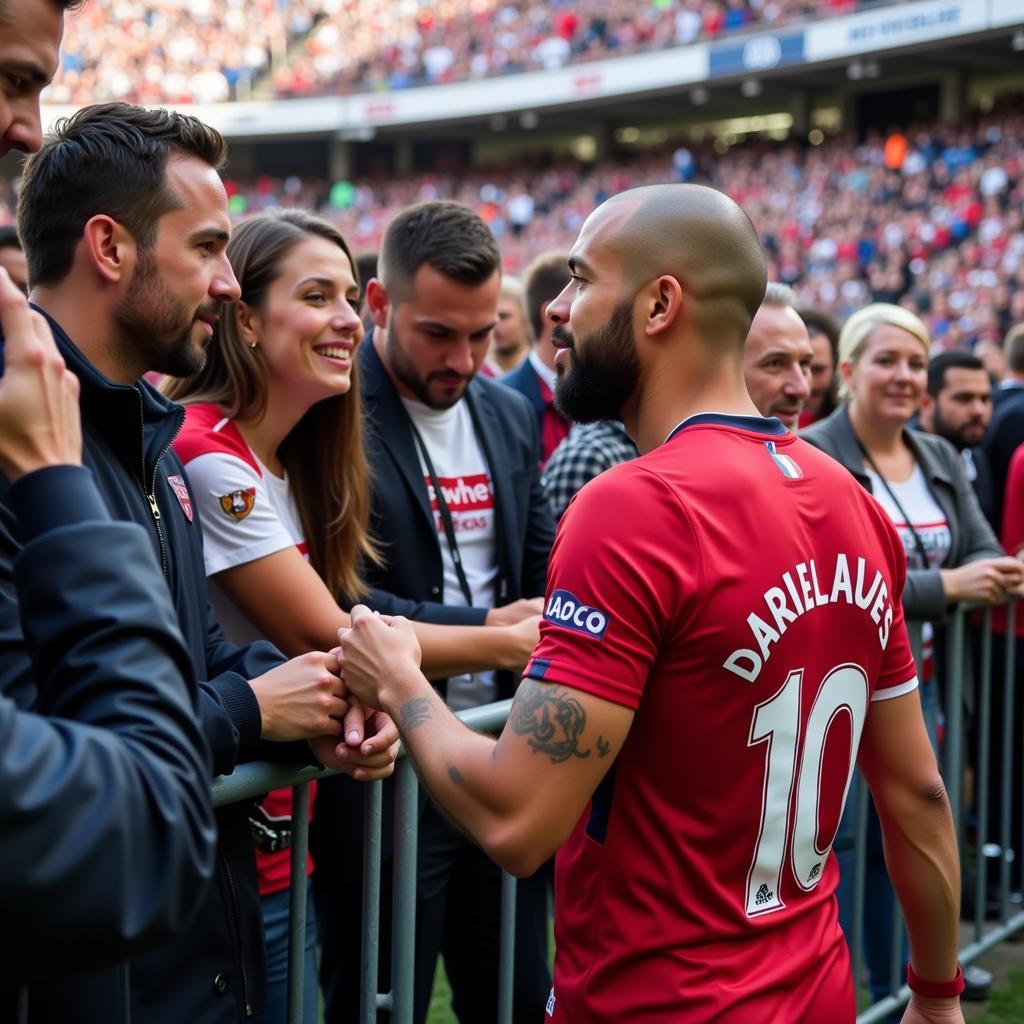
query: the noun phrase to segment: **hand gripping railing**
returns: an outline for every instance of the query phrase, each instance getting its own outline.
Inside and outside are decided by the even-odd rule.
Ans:
[[[377,991],[379,936],[382,810],[382,782],[369,782],[364,823],[361,990],[360,1019],[365,1024],[375,1023],[378,1009],[388,1009],[393,1024],[412,1024],[413,1000],[417,830],[418,822],[418,781],[411,762],[401,751],[396,769],[395,846],[393,873],[392,964],[392,990],[384,994]],[[337,773],[325,768],[285,766],[256,762],[239,765],[231,775],[217,778],[212,789],[216,806],[261,796],[274,789],[290,785],[293,792],[289,935],[287,1024],[302,1024],[307,885],[306,864],[308,848],[308,782]],[[498,1024],[511,1024],[516,880],[503,872],[501,915]],[[458,717],[470,728],[482,731],[500,730],[509,714],[511,699],[459,712]]]

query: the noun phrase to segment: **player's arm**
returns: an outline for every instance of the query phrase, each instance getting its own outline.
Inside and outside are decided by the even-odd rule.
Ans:
[[[591,796],[622,747],[633,718],[633,710],[568,687],[524,679],[517,693],[507,723],[498,740],[472,732],[458,721],[419,670],[416,638],[407,620],[397,619],[390,626],[363,606],[353,608],[351,629],[342,638],[344,674],[347,686],[369,705],[380,707],[393,717],[423,782],[437,804],[500,865],[517,876],[531,875],[569,836]]]
[[[957,971],[957,946],[960,899],[960,873],[955,833],[949,802],[925,728],[917,692],[872,702],[860,745],[859,764],[869,784],[881,822],[887,868],[906,918],[913,972],[920,978],[934,983],[952,981]],[[925,1000],[915,994],[906,1020],[958,1020],[956,996],[942,1000]]]
[[[350,625],[350,614],[341,609],[318,574],[294,546],[216,573],[215,579],[228,596],[263,634],[289,656],[297,656],[310,650],[329,650],[337,644],[337,631]],[[423,651],[423,670],[432,678],[488,669],[522,669],[537,640],[537,619],[514,626],[455,626],[418,623],[412,624]]]

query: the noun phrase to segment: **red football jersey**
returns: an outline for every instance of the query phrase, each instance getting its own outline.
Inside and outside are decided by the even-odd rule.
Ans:
[[[830,852],[870,702],[911,692],[918,684],[900,607],[906,567],[900,543],[885,513],[843,467],[786,431],[777,420],[706,414],[688,419],[659,449],[596,477],[568,506],[553,549],[541,639],[525,673],[532,678],[571,687],[636,709],[628,739],[556,861],[556,976],[547,1014],[557,1024],[806,1021],[852,1022],[855,1012],[850,966],[834,900],[838,869]]]

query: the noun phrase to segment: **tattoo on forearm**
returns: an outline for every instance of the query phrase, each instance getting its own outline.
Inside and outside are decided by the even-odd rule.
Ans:
[[[463,779],[457,767],[453,765],[449,765],[448,772],[449,777],[453,784],[457,786],[462,786],[463,782]]]
[[[430,715],[430,698],[423,697],[412,699],[402,706],[399,713],[400,729],[406,732],[410,732],[427,720]]]
[[[537,753],[547,754],[555,765],[574,757],[584,759],[590,756],[591,749],[580,749],[580,741],[586,725],[586,713],[579,701],[572,697],[561,687],[536,683],[525,679],[517,694],[510,716],[510,723],[516,735],[527,736],[529,746]],[[600,736],[597,741],[597,755],[602,758],[610,752],[610,744]]]

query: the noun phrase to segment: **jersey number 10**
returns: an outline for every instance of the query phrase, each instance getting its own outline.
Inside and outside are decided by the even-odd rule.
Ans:
[[[782,687],[768,700],[755,707],[747,746],[767,745],[761,823],[746,886],[746,914],[751,917],[781,910],[785,905],[779,894],[788,846],[791,854],[791,872],[798,888],[810,892],[820,881],[834,835],[823,849],[818,847],[818,826],[825,744],[837,716],[844,712],[851,716],[852,738],[843,794],[845,803],[867,710],[869,681],[859,665],[845,664],[831,668],[820,685],[801,737],[801,692],[804,669],[791,670]],[[796,800],[791,798],[796,784]]]

